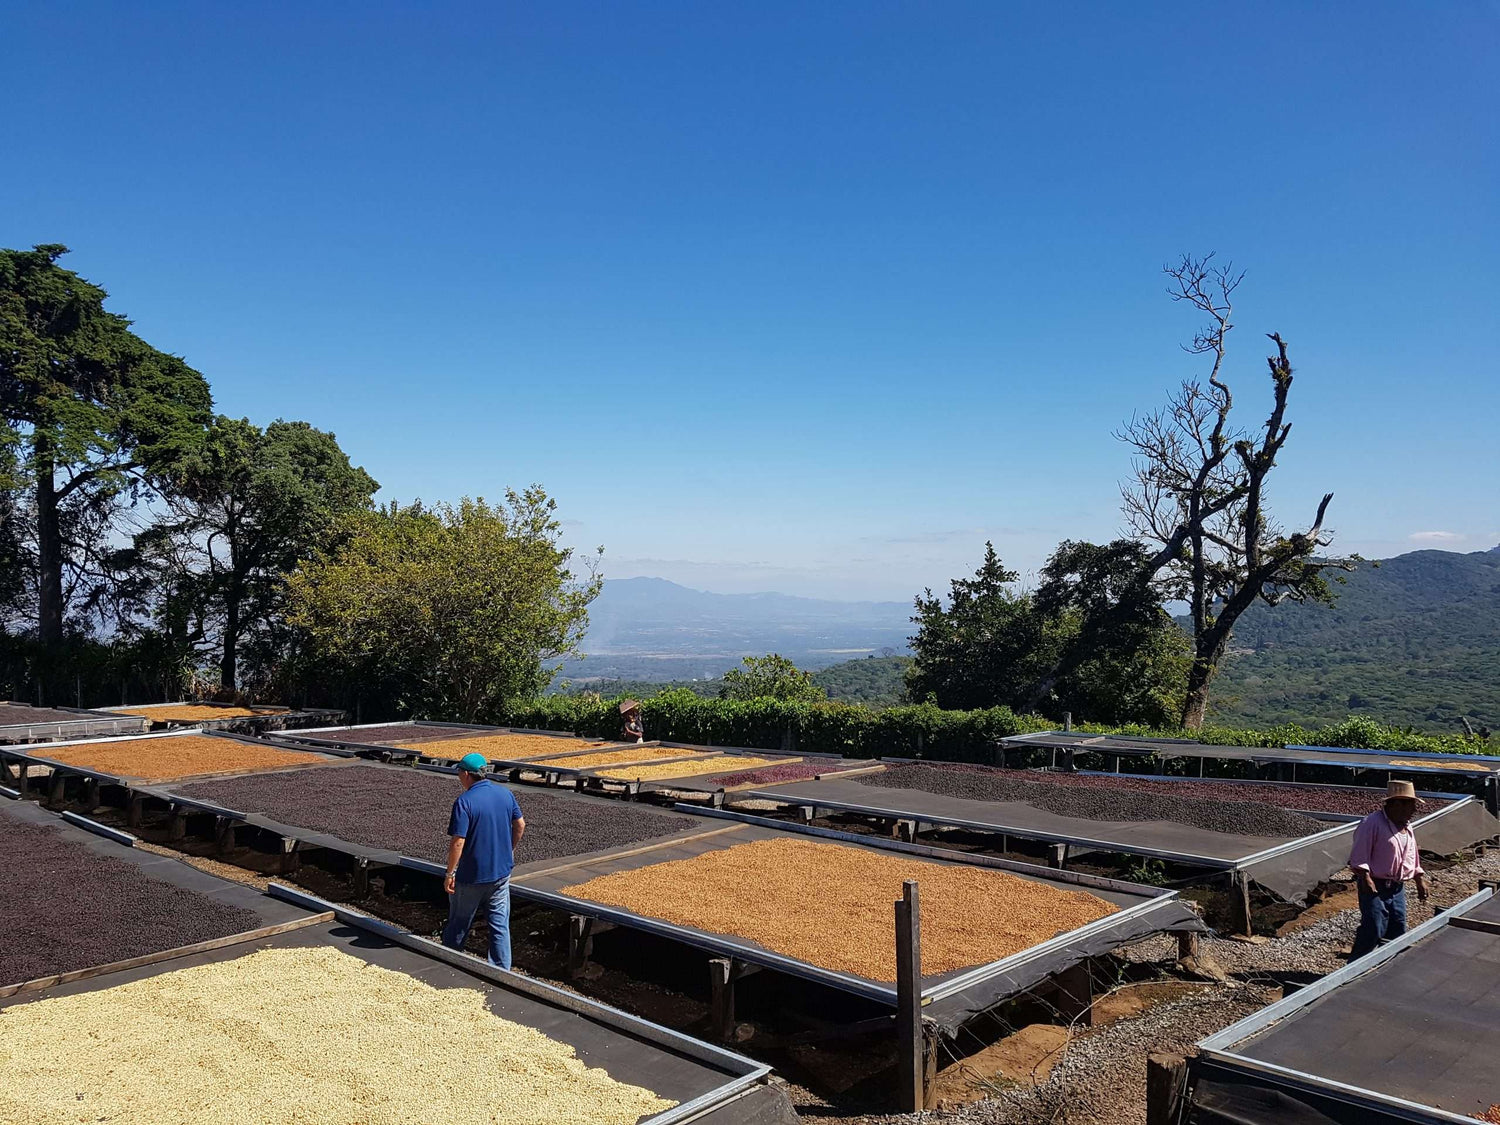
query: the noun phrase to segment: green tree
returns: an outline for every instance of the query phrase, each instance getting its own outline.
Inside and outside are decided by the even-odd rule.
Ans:
[[[1148,570],[1149,551],[1134,540],[1121,539],[1104,545],[1065,540],[1049,558],[1034,596],[1034,609],[1053,625],[1053,631],[1061,640],[1053,667],[1034,688],[1028,707],[1055,713],[1067,710],[1098,723],[1137,723],[1158,727],[1174,725],[1180,715],[1185,674],[1191,658],[1188,639],[1161,604]]]
[[[815,702],[826,700],[827,692],[815,682],[812,674],[797,667],[792,661],[777,654],[769,654],[762,657],[744,657],[742,667],[729,670],[723,675],[719,698],[741,700],[770,698],[788,702]]]
[[[213,654],[222,688],[233,691],[239,686],[242,657],[248,648],[262,674],[284,646],[285,579],[301,559],[311,556],[349,514],[369,509],[377,484],[363,469],[352,465],[334,436],[302,422],[275,421],[263,429],[246,420],[218,416],[200,447],[174,467],[165,499],[166,515],[135,538],[135,559],[148,596],[155,596],[155,623],[164,635]]]
[[[912,700],[932,699],[944,709],[967,710],[1004,706],[1019,712],[1040,712],[1056,719],[1066,710],[1092,722],[1163,724],[1175,719],[1186,661],[1186,639],[1161,606],[1143,562],[1149,553],[1134,541],[1120,540],[1105,546],[1066,541],[1051,555],[1035,593],[1013,591],[1018,574],[1005,568],[987,542],[984,561],[971,579],[953,580],[947,605],[928,591],[916,601],[918,633],[911,640],[914,657],[907,673],[907,692]]]
[[[545,660],[576,652],[587,625],[587,609],[603,583],[592,564],[581,578],[572,571],[572,550],[560,546],[556,504],[535,485],[497,505],[466,498],[457,505],[390,507],[353,515],[345,521],[341,543],[302,562],[289,580],[290,622],[305,632],[308,675],[378,692],[401,713],[473,721],[500,715],[507,702],[539,694],[552,679]]]
[[[154,349],[129,330],[129,320],[104,309],[105,291],[56,264],[66,247],[41,244],[30,251],[0,250],[0,444],[22,452],[19,468],[30,503],[26,514],[28,582],[34,587],[35,624],[39,639],[48,645],[62,641],[69,603],[90,596],[88,585],[112,527],[115,505],[147,494],[169,467],[199,443],[211,410],[211,394],[204,378],[179,358]]]
[[[1031,698],[1033,689],[1053,663],[1052,654],[1057,642],[1028,595],[1010,590],[1019,574],[1006,569],[987,541],[984,560],[972,578],[951,580],[947,605],[929,589],[915,599],[917,633],[909,640],[914,656],[906,677],[908,697],[915,702],[935,701],[941,708],[967,710],[1004,704],[1014,706]]]

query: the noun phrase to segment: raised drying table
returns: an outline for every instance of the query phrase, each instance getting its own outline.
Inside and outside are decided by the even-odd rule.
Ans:
[[[146,732],[150,721],[142,717],[115,715],[107,712],[64,707],[34,707],[20,702],[0,702],[0,744],[30,743]]]
[[[1181,1119],[1196,1125],[1276,1125],[1288,1121],[1350,1125],[1394,1122],[1471,1122],[1500,1102],[1495,1060],[1500,1050],[1500,900],[1489,886],[1385,946],[1201,1042],[1190,1066],[1189,1096]]]
[[[793,827],[738,813],[697,809],[697,813],[719,829],[657,844],[520,869],[512,877],[513,894],[569,913],[652,934],[747,964],[767,968],[894,1007],[898,999],[894,981],[880,981],[828,968],[776,952],[752,940],[675,923],[565,893],[563,889],[592,879],[703,855],[757,841],[812,838],[865,853],[903,855],[950,867],[983,867],[1063,890],[1082,890],[1115,906],[1117,912],[995,962],[922,977],[923,1018],[951,1032],[968,1018],[1086,959],[1156,932],[1203,930],[1194,912],[1166,890],[1068,872],[1049,872],[1037,866],[951,853],[918,845],[866,841],[834,831]]]
[[[392,866],[440,877],[447,844],[446,828],[449,810],[459,791],[452,767],[408,766],[356,760],[337,766],[208,782],[136,787],[139,797],[166,804],[175,817],[213,816],[216,835],[226,849],[233,845],[235,827],[243,825],[281,837],[285,870],[293,870],[312,848],[347,856],[356,896],[367,892],[369,875]],[[692,817],[563,791],[518,790],[523,815],[530,816],[527,833],[518,851],[520,873],[531,865],[648,840],[694,835],[714,827]],[[528,860],[541,852],[545,859]]]
[[[138,716],[145,719],[152,729],[170,730],[191,727],[198,729],[230,731],[255,734],[327,723],[343,717],[344,712],[335,709],[313,708],[290,708],[278,705],[249,704],[242,705],[211,703],[173,703],[124,705],[100,709],[106,713],[122,716]],[[213,715],[214,711],[223,711],[223,716]]]
[[[1228,875],[1239,888],[1240,924],[1249,928],[1249,885],[1252,881],[1289,902],[1303,902],[1308,892],[1346,866],[1355,823],[1348,821],[1300,838],[1271,838],[1218,832],[1165,820],[1106,822],[1062,815],[1019,801],[982,801],[907,788],[876,787],[853,780],[826,778],[814,781],[750,789],[739,796],[803,808],[815,818],[820,808],[910,824],[912,835],[925,823],[1045,842],[1058,847],[1057,863],[1066,863],[1069,848],[1147,857]],[[1500,833],[1500,824],[1472,797],[1443,800],[1441,807],[1413,821],[1424,849],[1447,854]]]
[[[1053,731],[1007,737],[1001,741],[1002,753],[1012,750],[1048,750],[1053,765],[1070,769],[1079,754],[1097,754],[1113,760],[1117,769],[1121,759],[1151,759],[1159,764],[1175,759],[1197,759],[1201,775],[1205,761],[1244,761],[1256,766],[1275,765],[1284,780],[1295,781],[1298,766],[1336,768],[1356,776],[1373,771],[1387,775],[1402,774],[1472,780],[1482,784],[1492,812],[1500,812],[1495,802],[1500,780],[1500,756],[1417,752],[1390,752],[1361,749],[1320,747],[1302,745],[1273,748],[1221,746],[1180,739],[1155,739],[1093,735],[1076,732]]]
[[[185,777],[200,778],[329,764],[352,758],[350,754],[330,748],[313,751],[307,748],[274,748],[262,739],[227,732],[190,729],[145,734],[48,743],[42,751],[0,745],[0,784],[13,785],[22,796],[28,796],[32,769],[39,769],[47,777],[46,803],[60,804],[67,800],[70,787],[88,810],[98,805],[108,790],[129,792],[152,783],[146,776],[117,767],[106,767],[100,763],[133,751],[149,753],[206,740],[224,741],[226,754],[238,752],[244,765],[222,769],[205,769],[173,776],[172,781]],[[126,798],[132,825],[138,823],[139,804]]]

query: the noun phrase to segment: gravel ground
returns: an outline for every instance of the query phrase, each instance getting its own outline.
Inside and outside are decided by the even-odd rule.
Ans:
[[[459,788],[453,777],[418,770],[368,765],[243,777],[188,786],[180,791],[185,795],[337,837],[349,842],[439,862],[446,856],[448,818]],[[702,822],[696,819],[612,800],[582,801],[529,788],[515,790],[528,826],[516,857],[521,863],[565,857],[667,835]]]
[[[6,821],[0,823],[0,852],[8,859],[4,908],[0,910],[0,983],[13,983],[130,958],[249,930],[259,926],[258,916],[245,909],[228,906],[188,890],[147,877],[133,864],[94,852],[70,841],[58,828]]]
[[[854,777],[861,784],[886,788],[905,788],[978,801],[1023,802],[1058,815],[1101,821],[1170,821],[1216,832],[1290,839],[1325,830],[1326,823],[1272,806],[1245,801],[1208,800],[1123,790],[1053,784],[1021,779],[1025,771],[1007,771],[984,767],[940,767],[920,764],[894,766],[883,772]]]

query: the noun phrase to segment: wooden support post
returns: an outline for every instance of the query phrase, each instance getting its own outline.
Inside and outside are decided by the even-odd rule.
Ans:
[[[921,960],[919,892],[917,880],[905,880],[903,898],[895,903],[895,927],[897,982],[897,1051],[898,1111],[917,1112],[925,1109],[927,1081],[927,1055],[921,1008]]]
[[[805,823],[811,823],[816,817],[816,806],[800,806],[799,811],[801,815],[801,820]]]
[[[215,848],[218,855],[227,855],[233,850],[236,844],[236,833],[234,819],[218,815],[215,819]]]
[[[299,842],[296,838],[282,836],[280,840],[281,851],[280,873],[289,875],[296,872],[300,865]]]
[[[370,884],[369,861],[366,857],[355,857],[355,865],[351,874],[351,894],[355,900],[360,900],[368,897],[370,893]]]
[[[1066,863],[1069,845],[1061,843],[1048,845],[1047,866],[1056,869],[1063,869]]]
[[[1183,1056],[1175,1054],[1150,1054],[1147,1060],[1146,1084],[1147,1088],[1147,1125],[1177,1125],[1181,1112],[1187,1077],[1187,1061]]]
[[[1244,871],[1232,872],[1230,887],[1230,907],[1232,924],[1236,933],[1249,937],[1253,936],[1252,910],[1249,877]]]
[[[48,795],[46,803],[52,808],[62,804],[64,798],[66,775],[61,771],[53,770],[49,782]]]
[[[582,973],[592,949],[592,918],[580,915],[570,915],[568,921],[568,955],[567,972],[569,979],[575,979]]]
[[[1072,732],[1072,712],[1064,712],[1063,723],[1063,730],[1066,732]]]
[[[736,1024],[735,1017],[735,986],[734,963],[730,958],[713,958],[708,961],[711,990],[711,1015],[710,1022],[713,1036],[719,1041],[727,1042],[733,1039]]]
[[[1199,934],[1195,931],[1179,931],[1177,935],[1178,955],[1178,962],[1187,962],[1197,958],[1199,950]]]
[[[1493,775],[1485,779],[1484,786],[1484,801],[1487,809],[1493,816],[1500,817],[1500,779]]]
[[[174,805],[171,810],[171,818],[168,831],[168,837],[170,841],[180,841],[186,838],[187,831],[187,813],[183,807]]]
[[[98,779],[93,777],[87,777],[83,783],[82,802],[83,809],[86,814],[91,813],[99,806],[100,783]]]
[[[12,768],[8,759],[0,757],[0,784],[12,786]]]
[[[142,823],[145,797],[141,794],[132,792],[127,797],[126,818],[128,828],[138,829]]]
[[[20,794],[24,797],[27,793],[29,781],[29,764],[24,762],[18,762],[16,765],[16,777],[14,786]]]
[[[1091,1013],[1093,997],[1093,986],[1089,963],[1085,961],[1068,968],[1052,977],[1056,992],[1056,1006],[1062,1019],[1083,1027],[1092,1026]]]

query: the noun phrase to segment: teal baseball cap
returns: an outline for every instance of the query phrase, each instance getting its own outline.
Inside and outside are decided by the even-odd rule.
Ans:
[[[483,773],[489,765],[488,760],[481,754],[472,752],[465,755],[459,760],[458,767],[463,770],[477,775]]]

